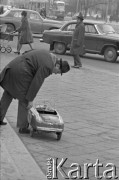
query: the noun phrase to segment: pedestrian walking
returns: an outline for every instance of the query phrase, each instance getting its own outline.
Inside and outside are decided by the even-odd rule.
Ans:
[[[75,68],[79,68],[82,67],[81,58],[80,60],[80,55],[83,55],[84,51],[84,41],[85,27],[83,21],[84,19],[82,14],[81,11],[77,17],[77,22],[72,38],[70,53],[73,55],[74,61],[74,65],[71,67]]]
[[[44,8],[43,7],[40,11],[40,15],[44,18],[46,18],[46,9]]]
[[[70,69],[70,67],[67,61],[62,61],[62,59],[59,59],[53,54],[48,51],[44,50],[40,49],[42,50],[32,50],[22,55],[18,56],[9,63],[2,71],[0,75],[0,85],[4,90],[3,94],[0,101],[0,125],[4,125],[7,123],[3,122],[3,121],[9,106],[13,99],[18,99],[18,106],[17,123],[17,127],[19,127],[19,133],[29,133],[27,117],[28,109],[32,107],[33,105],[33,101],[42,85],[45,79],[46,78],[52,74],[60,74],[68,72]]]
[[[20,54],[20,50],[21,50],[23,44],[29,44],[30,48],[33,49],[31,43],[33,43],[33,38],[29,22],[28,23],[27,13],[26,11],[22,11],[21,16],[22,14],[21,25],[16,31],[17,33],[18,31],[18,40],[17,47],[17,51],[13,53],[15,53]]]
[[[0,15],[4,13],[4,6],[0,6]]]

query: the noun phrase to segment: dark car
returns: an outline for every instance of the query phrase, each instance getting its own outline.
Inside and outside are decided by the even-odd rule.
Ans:
[[[49,19],[45,18],[45,19],[36,11],[31,10],[27,9],[20,9],[12,8],[14,9],[10,9],[6,11],[5,12],[5,13],[0,15],[0,24],[7,24],[7,32],[11,32],[14,31],[20,26],[21,22],[21,12],[24,11],[22,10],[27,11],[27,16],[30,23],[32,32],[35,34],[39,34],[43,33],[44,29],[45,30],[57,29],[61,27],[63,23],[62,22]]]
[[[105,60],[109,62],[114,62],[116,61],[119,54],[119,34],[115,32],[114,28],[109,24],[104,23],[106,22],[101,22],[88,20],[84,20],[85,28],[85,52],[88,53],[103,55],[104,55]],[[66,50],[70,50],[70,46],[73,33],[77,21],[76,20],[72,20],[72,21],[67,22],[58,30],[44,31],[43,35],[43,39],[46,43],[50,44],[50,49],[53,50],[54,48],[55,53],[60,54],[65,54]]]

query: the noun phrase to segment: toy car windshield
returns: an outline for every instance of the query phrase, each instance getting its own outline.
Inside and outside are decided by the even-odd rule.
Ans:
[[[50,114],[57,115],[56,109],[55,111],[53,108],[50,108],[44,105],[45,106],[40,106],[36,107],[36,108],[38,112],[38,113],[43,114]]]

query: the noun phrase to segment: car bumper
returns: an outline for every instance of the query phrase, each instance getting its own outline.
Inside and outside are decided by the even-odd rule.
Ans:
[[[38,127],[37,125],[36,129],[39,131],[53,132],[63,132],[63,129],[56,128],[44,127]]]

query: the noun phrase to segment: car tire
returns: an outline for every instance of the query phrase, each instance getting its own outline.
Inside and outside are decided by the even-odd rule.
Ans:
[[[107,62],[115,62],[117,58],[117,53],[115,48],[113,47],[107,47],[104,52],[104,57]]]
[[[10,24],[7,24],[7,27],[6,32],[9,33],[10,33],[15,31],[15,29],[14,25]]]
[[[12,52],[12,49],[9,45],[6,49],[7,52],[10,53]]]
[[[4,53],[6,52],[6,49],[3,45],[1,48],[1,52]]]
[[[60,54],[65,54],[66,50],[66,47],[64,43],[56,42],[55,41],[54,48],[55,53]]]

